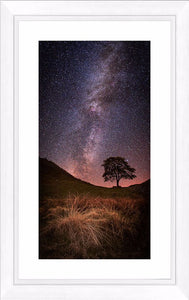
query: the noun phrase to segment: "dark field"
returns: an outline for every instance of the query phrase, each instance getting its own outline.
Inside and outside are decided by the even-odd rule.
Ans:
[[[39,163],[40,175],[39,220],[39,258],[44,259],[75,259],[144,259],[150,258],[150,180],[138,185],[134,185],[126,188],[107,188],[95,186],[75,178],[71,175],[53,163],[45,159],[40,159]]]

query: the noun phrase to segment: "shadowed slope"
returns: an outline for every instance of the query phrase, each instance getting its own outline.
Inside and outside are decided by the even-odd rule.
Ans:
[[[40,190],[40,197],[48,196],[52,197],[60,198],[68,196],[71,193],[77,193],[81,194],[84,193],[88,193],[93,196],[98,196],[106,198],[109,197],[128,197],[135,198],[139,195],[149,199],[150,184],[150,180],[140,184],[133,185],[129,187],[115,188],[109,188],[97,186],[91,184],[76,178],[58,166],[54,163],[43,158],[39,158]]]

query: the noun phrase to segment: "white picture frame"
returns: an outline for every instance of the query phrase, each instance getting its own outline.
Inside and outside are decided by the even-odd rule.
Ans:
[[[1,1],[1,299],[67,299],[71,300],[78,299],[132,299],[136,300],[149,299],[171,299],[180,300],[189,299],[189,219],[187,215],[189,211],[188,195],[189,191],[188,179],[189,163],[188,153],[189,139],[188,135],[189,91],[188,79],[189,61],[188,55],[189,43],[188,31],[189,25],[189,1],[183,1]],[[15,221],[18,217],[17,202],[15,202],[15,193],[17,189],[18,180],[16,171],[18,163],[15,153],[15,147],[18,137],[15,133],[15,116],[18,110],[15,104],[18,83],[15,71],[18,67],[17,50],[15,48],[17,36],[17,28],[18,20],[56,20],[55,19],[64,17],[76,20],[80,18],[100,18],[105,20],[113,20],[121,18],[143,20],[169,20],[172,25],[173,57],[171,61],[173,65],[172,74],[171,96],[175,101],[170,113],[173,120],[172,157],[171,156],[173,178],[171,190],[172,196],[172,244],[171,275],[168,280],[159,279],[153,280],[112,280],[74,280],[70,281],[50,280],[18,280],[16,271],[17,267],[17,254],[15,250],[17,246],[16,234],[17,228]]]

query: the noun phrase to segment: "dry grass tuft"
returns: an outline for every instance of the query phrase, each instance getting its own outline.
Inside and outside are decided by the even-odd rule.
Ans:
[[[120,199],[113,199],[93,198],[88,195],[70,195],[67,199],[63,200],[48,199],[43,217],[43,224],[40,229],[40,252],[42,258],[110,258],[115,256],[124,251],[132,248],[139,234],[139,230],[141,223],[141,208],[143,204],[140,200]]]

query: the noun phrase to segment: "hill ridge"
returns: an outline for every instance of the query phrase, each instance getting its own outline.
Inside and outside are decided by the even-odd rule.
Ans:
[[[62,175],[66,176],[71,179],[73,180],[77,180],[83,183],[88,184],[95,187],[106,188],[108,189],[115,188],[113,185],[113,187],[109,187],[99,186],[86,181],[80,179],[72,175],[64,169],[55,163],[51,161],[46,158],[43,158],[39,157],[39,164],[40,166],[45,165],[52,169],[52,168],[57,171],[57,175]],[[143,185],[148,184],[146,183],[150,182],[150,179],[147,180],[141,183],[137,184],[132,184],[126,187],[119,187],[123,189],[128,188],[132,188]]]
[[[95,196],[99,195],[103,197],[122,197],[128,194],[134,195],[135,194],[139,194],[143,195],[148,198],[150,194],[150,179],[140,184],[135,184],[128,187],[115,188],[113,187],[104,187],[91,184],[75,177],[57,165],[53,162],[45,158],[39,158],[39,170],[40,192],[39,190],[41,196],[47,196],[52,197],[50,196],[64,197],[70,194],[92,194]]]
[[[65,180],[69,180],[78,181],[83,183],[88,184],[92,186],[97,186],[92,184],[88,182],[87,182],[75,177],[68,172],[66,170],[59,166],[55,163],[51,161],[46,158],[43,158],[39,157],[39,162],[40,170],[44,167],[49,168],[49,170],[54,171],[53,173],[54,177],[60,176],[61,177],[67,177],[63,179]]]

